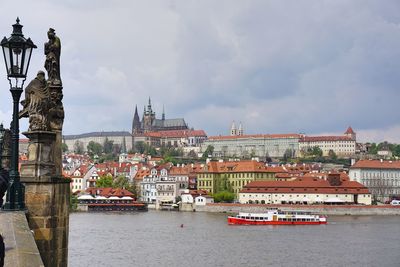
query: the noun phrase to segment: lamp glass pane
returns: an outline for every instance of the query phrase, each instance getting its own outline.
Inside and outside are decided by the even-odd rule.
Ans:
[[[27,74],[28,69],[31,55],[32,51],[32,48],[30,47],[28,47],[25,49],[24,60],[22,67],[22,75],[26,76]]]
[[[8,47],[4,46],[2,47],[3,49],[3,54],[5,61],[7,73],[7,76],[10,72],[10,49]]]
[[[12,63],[11,74],[14,75],[18,75],[22,74],[21,72],[21,68],[22,60],[21,60],[23,52],[22,48],[18,47],[12,49]]]

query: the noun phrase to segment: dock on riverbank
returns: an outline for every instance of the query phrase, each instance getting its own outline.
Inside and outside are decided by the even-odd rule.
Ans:
[[[283,205],[249,204],[223,203],[210,203],[203,206],[196,206],[195,210],[201,212],[237,213],[241,212],[258,213],[263,212],[267,209],[280,209],[285,211],[287,210],[308,211],[316,214],[325,215],[356,215],[354,216],[363,215],[400,215],[400,206],[384,205]]]

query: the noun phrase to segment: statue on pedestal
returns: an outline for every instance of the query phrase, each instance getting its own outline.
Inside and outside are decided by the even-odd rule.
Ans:
[[[60,74],[60,65],[61,43],[60,39],[55,34],[55,29],[50,28],[47,34],[49,39],[45,44],[44,50],[46,55],[45,66],[48,76],[47,82],[43,71],[39,71],[36,78],[29,83],[25,90],[25,99],[21,102],[23,109],[19,114],[20,117],[29,117],[29,131],[48,131],[61,132],[64,118],[64,111],[62,101],[63,97],[62,88],[62,84]]]
[[[29,131],[49,131],[49,121],[48,117],[50,106],[50,96],[49,89],[46,82],[45,75],[44,71],[38,71],[36,78],[29,83],[25,90],[25,99],[21,103],[23,107],[19,114],[19,117],[29,117]]]
[[[62,130],[64,118],[63,100],[63,89],[60,74],[60,65],[61,43],[60,39],[55,34],[55,30],[50,28],[47,34],[49,40],[44,45],[44,50],[46,58],[44,66],[47,72],[47,81],[44,71],[39,71],[35,79],[33,79],[25,89],[25,98],[21,103],[23,107],[19,115],[21,117],[29,117],[29,131],[22,133],[29,138],[28,153],[28,161],[24,163],[21,169],[21,177],[32,177],[42,179],[62,176],[62,153],[61,149],[62,135]]]
[[[61,47],[61,43],[60,39],[56,36],[54,28],[50,28],[47,33],[49,41],[45,43],[44,50],[46,57],[45,65],[44,65],[46,70],[48,74],[48,84],[60,86],[62,85],[60,74],[60,61]]]

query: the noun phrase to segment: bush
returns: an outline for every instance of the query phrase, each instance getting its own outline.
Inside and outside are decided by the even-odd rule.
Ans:
[[[213,196],[214,198],[214,202],[224,202],[231,203],[233,202],[235,198],[235,194],[227,191],[222,191],[217,193],[216,192]]]

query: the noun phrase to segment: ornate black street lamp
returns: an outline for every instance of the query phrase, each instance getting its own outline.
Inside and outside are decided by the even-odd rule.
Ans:
[[[13,100],[13,119],[11,125],[11,161],[9,177],[10,177],[9,183],[7,191],[6,201],[3,207],[4,210],[22,210],[25,208],[24,199],[24,187],[20,182],[20,177],[18,168],[19,154],[19,105],[20,97],[23,91],[23,85],[25,81],[30,61],[33,48],[38,48],[33,43],[30,38],[24,38],[22,31],[22,26],[19,22],[19,18],[17,18],[16,22],[13,26],[13,31],[10,38],[4,37],[0,44],[2,47],[6,67],[7,75],[10,85],[10,89]]]

